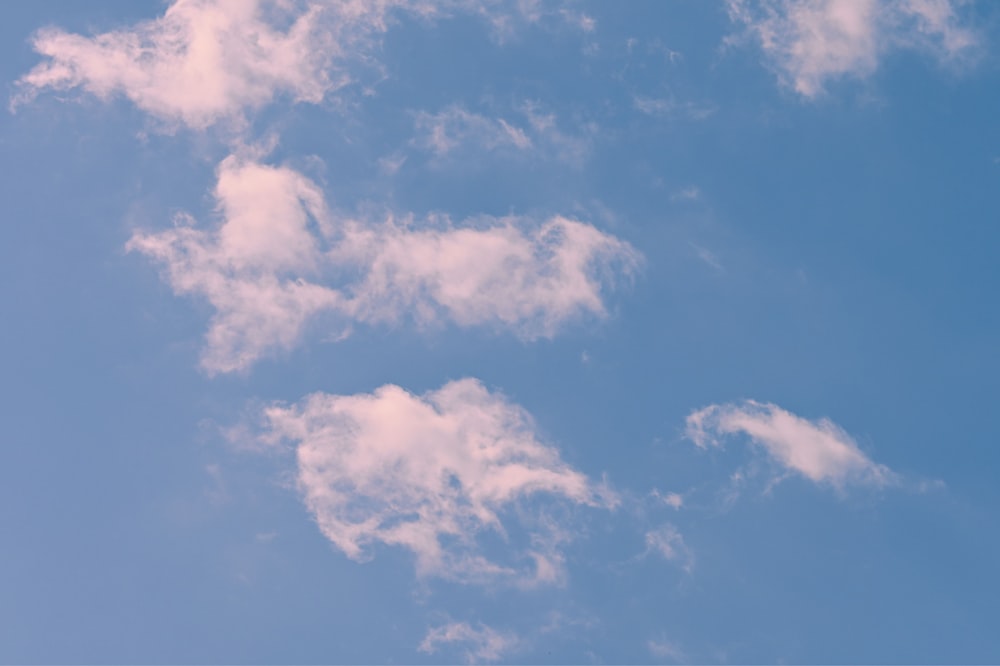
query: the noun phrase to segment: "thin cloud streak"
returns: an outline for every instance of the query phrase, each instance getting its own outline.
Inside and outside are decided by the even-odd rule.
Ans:
[[[467,663],[476,663],[500,661],[518,646],[520,642],[515,634],[508,632],[502,632],[481,623],[474,627],[467,622],[453,622],[430,629],[418,648],[419,651],[429,654],[436,654],[443,645],[460,644],[467,646],[463,655]]]
[[[463,13],[482,17],[499,33],[510,35],[519,27],[551,16],[570,24],[579,24],[579,17],[545,9],[538,3],[479,2],[466,0],[174,0],[161,17],[92,36],[77,35],[52,26],[36,32],[31,44],[44,60],[18,80],[10,105],[12,110],[32,101],[41,92],[79,90],[105,101],[121,96],[160,122],[158,129],[171,133],[182,126],[201,131],[221,122],[238,131],[247,125],[246,115],[284,97],[288,102],[319,104],[331,93],[355,82],[365,67],[379,68],[376,45],[395,20],[408,14],[429,21]],[[588,24],[580,24],[577,29],[588,30]]]

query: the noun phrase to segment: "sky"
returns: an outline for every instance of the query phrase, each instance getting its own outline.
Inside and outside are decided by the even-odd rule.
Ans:
[[[997,397],[1000,393],[1000,199],[1000,12],[986,0],[749,0],[610,3],[566,0],[50,0],[2,6],[0,73],[8,103],[0,118],[4,242],[0,243],[0,399],[4,428],[0,459],[0,663],[983,663],[1000,661]]]

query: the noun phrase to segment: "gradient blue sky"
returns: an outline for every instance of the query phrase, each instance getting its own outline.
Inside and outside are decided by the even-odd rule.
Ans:
[[[0,464],[0,661],[7,663],[404,663],[485,661],[551,663],[980,663],[1000,660],[997,397],[1000,393],[999,27],[993,3],[952,0],[732,0],[728,2],[348,2],[344,0],[99,1],[4,4],[0,66],[11,109],[0,116],[4,242],[0,243],[3,443]]]

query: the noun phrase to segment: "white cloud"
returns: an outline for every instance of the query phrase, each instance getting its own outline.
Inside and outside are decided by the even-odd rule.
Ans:
[[[745,27],[748,35],[759,43],[768,59],[777,71],[782,82],[804,97],[813,98],[823,93],[827,82],[845,77],[866,78],[875,72],[886,53],[899,49],[916,49],[928,52],[943,62],[955,61],[977,47],[978,36],[962,23],[957,12],[962,0],[729,0],[730,17]]]
[[[103,99],[122,94],[142,110],[171,125],[184,124],[201,130],[221,119],[233,119],[246,109],[260,108],[281,93],[296,101],[319,103],[328,91],[344,83],[344,78],[331,72],[331,60],[341,54],[341,44],[322,26],[320,5],[283,2],[276,0],[176,0],[161,17],[124,29],[87,37],[52,28],[41,30],[34,36],[33,47],[46,59],[19,81],[20,94],[16,102],[26,101],[43,89],[65,90],[80,88]],[[277,28],[275,19],[289,21],[287,29]]]
[[[672,193],[670,197],[672,201],[696,201],[702,198],[702,194],[700,190],[697,186],[688,186]]]
[[[860,450],[852,437],[828,419],[810,421],[797,416],[773,404],[745,401],[737,404],[713,405],[694,412],[687,417],[686,435],[699,447],[721,446],[723,438],[742,434],[780,465],[803,476],[816,483],[826,483],[840,490],[849,484],[864,484],[878,487],[894,483],[897,475],[883,465],[875,463]]]
[[[660,555],[666,560],[680,564],[685,571],[690,572],[694,565],[694,558],[693,554],[686,544],[681,534],[674,525],[667,523],[645,533],[646,555],[653,553]]]
[[[660,501],[676,510],[678,510],[682,508],[684,504],[684,498],[681,494],[674,492],[661,493],[660,491],[654,489],[651,494]]]
[[[488,326],[511,331],[526,340],[553,336],[570,322],[584,316],[606,316],[603,293],[619,277],[632,275],[641,257],[630,245],[581,222],[558,216],[539,222],[518,218],[483,218],[458,227],[447,220],[431,220],[419,227],[411,219],[371,222],[334,218],[316,184],[289,167],[276,167],[233,156],[220,163],[215,191],[221,223],[215,229],[199,229],[188,215],[179,215],[174,229],[135,233],[126,248],[145,254],[163,266],[165,278],[176,293],[205,297],[215,309],[201,363],[210,374],[245,369],[267,352],[292,349],[300,340],[307,325],[322,317],[338,336],[346,335],[352,323],[395,324],[408,320],[420,325]]]
[[[453,622],[430,629],[418,649],[422,652],[430,654],[437,652],[442,644],[460,643],[468,646],[464,656],[467,662],[472,663],[499,661],[518,646],[519,641],[513,633],[503,633],[481,623],[474,627],[464,622]]]
[[[230,157],[220,164],[215,194],[224,223],[214,232],[197,229],[189,216],[180,215],[174,228],[157,233],[135,233],[126,248],[143,253],[164,266],[165,276],[177,294],[195,294],[205,297],[216,309],[208,332],[202,364],[209,373],[228,372],[246,367],[270,348],[289,349],[296,344],[307,321],[319,313],[337,308],[344,297],[337,291],[304,279],[317,273],[321,252],[319,241],[309,227],[312,222],[330,223],[321,194],[312,182],[290,169],[270,167]]]
[[[466,583],[505,582],[523,586],[560,583],[565,577],[561,545],[572,536],[548,516],[544,509],[566,504],[610,508],[617,502],[612,493],[562,462],[557,450],[538,441],[530,414],[500,395],[491,393],[476,379],[462,379],[418,397],[394,385],[383,386],[371,394],[344,396],[316,393],[291,406],[274,405],[264,410],[263,442],[291,442],[296,448],[299,487],[323,534],[350,558],[361,561],[369,558],[375,543],[401,547],[414,553],[418,575],[440,577]],[[482,536],[491,535],[492,547],[484,546]]]
[[[60,91],[80,89],[103,100],[121,95],[161,122],[169,130],[181,125],[202,130],[220,121],[233,121],[240,126],[246,112],[261,108],[281,96],[293,102],[320,103],[327,94],[351,82],[361,64],[377,64],[375,44],[397,15],[410,14],[430,20],[464,12],[478,15],[509,33],[514,26],[538,21],[557,12],[543,9],[538,2],[520,2],[457,0],[174,0],[161,17],[90,37],[71,33],[52,26],[35,33],[32,46],[45,59],[18,81],[12,108],[28,102],[45,89]]]
[[[663,639],[657,639],[647,641],[647,647],[651,655],[656,658],[661,660],[665,659],[676,662],[682,662],[686,660],[684,651],[674,642]]]

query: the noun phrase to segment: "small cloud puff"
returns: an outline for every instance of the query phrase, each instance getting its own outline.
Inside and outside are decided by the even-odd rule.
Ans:
[[[745,435],[753,445],[764,451],[772,461],[818,484],[827,484],[839,490],[851,484],[881,487],[896,483],[897,477],[890,469],[869,459],[858,447],[853,438],[830,420],[810,421],[797,416],[773,404],[747,400],[741,403],[709,406],[690,414],[686,421],[686,436],[700,447],[721,446],[724,439],[737,435]]]
[[[415,555],[417,575],[439,577],[465,583],[510,583],[523,586],[560,583],[565,578],[561,545],[572,536],[542,511],[552,501],[608,509],[618,502],[611,491],[564,464],[557,450],[538,441],[531,417],[520,407],[491,392],[475,379],[462,379],[419,397],[389,384],[370,394],[342,396],[316,393],[291,406],[274,405],[263,411],[264,428],[260,436],[265,442],[293,444],[298,462],[298,485],[323,534],[348,557],[361,561],[370,557],[373,544],[403,547]],[[499,544],[487,549],[479,538],[488,533],[499,537]]]

